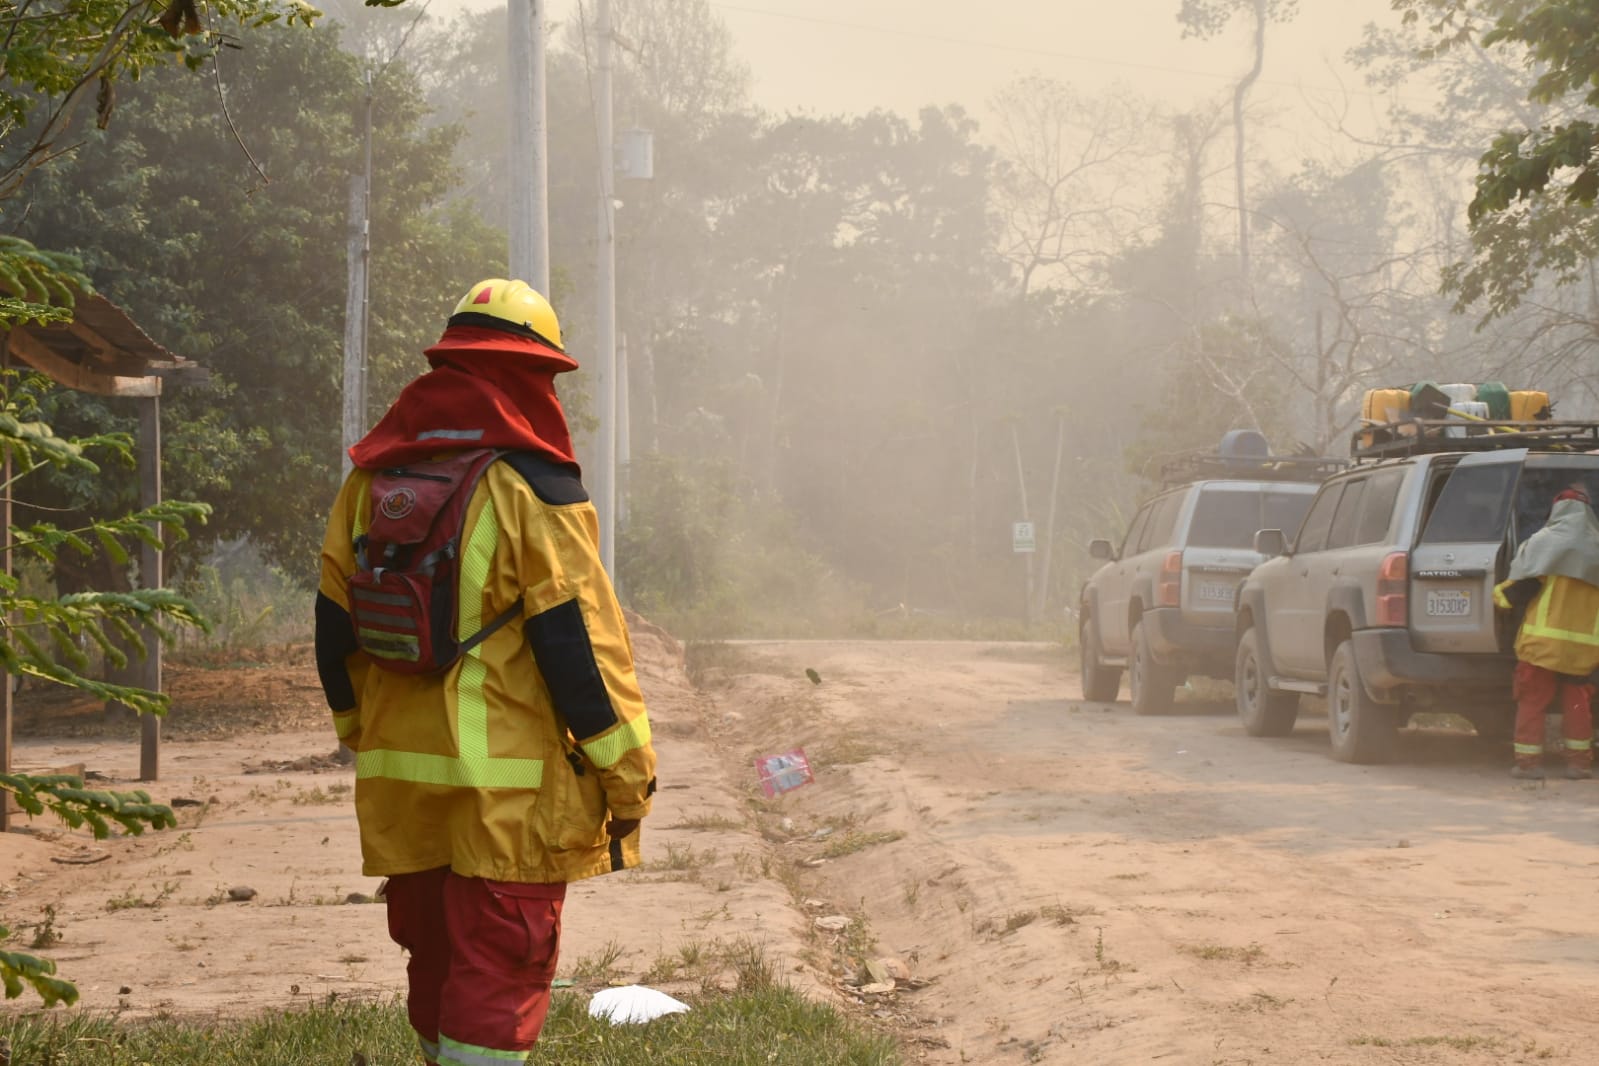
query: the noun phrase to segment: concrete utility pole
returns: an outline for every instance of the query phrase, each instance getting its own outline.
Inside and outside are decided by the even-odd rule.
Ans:
[[[348,277],[343,375],[342,414],[342,473],[347,477],[352,467],[348,451],[366,432],[369,307],[370,303],[370,208],[371,200],[373,91],[372,74],[367,72],[363,139],[364,173],[352,177],[350,189],[350,230],[347,254]]]
[[[626,333],[617,333],[617,345],[616,432],[615,436],[618,491],[617,496],[617,510],[618,524],[624,529],[628,521],[628,494],[620,485],[620,478],[627,475],[632,454],[631,435],[631,407],[628,339]]]
[[[525,281],[547,297],[550,293],[550,268],[549,264],[545,24],[546,3],[542,0],[508,0],[508,42],[511,80],[510,191],[509,276]]]
[[[600,543],[602,562],[607,572],[614,574],[617,414],[614,151],[612,100],[612,31],[609,0],[598,0],[597,31],[596,123],[599,172],[599,191],[596,308],[596,390],[598,406],[597,463],[594,497],[600,524]]]

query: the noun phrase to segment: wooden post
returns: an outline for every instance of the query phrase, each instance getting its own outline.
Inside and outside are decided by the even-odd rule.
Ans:
[[[1025,473],[1017,425],[1013,420],[1011,427],[1013,447],[1018,475],[1018,485],[1021,509],[1021,520],[1025,522],[1030,521]],[[1034,564],[1033,553],[1028,552],[1025,559],[1026,575],[1026,586],[1024,594],[1024,619],[1030,626],[1035,619],[1034,612]]]
[[[1057,410],[1057,445],[1053,468],[1048,504],[1046,526],[1044,533],[1041,566],[1042,572],[1036,593],[1037,600],[1032,612],[1032,618],[1044,618],[1049,598],[1053,547],[1056,521],[1059,479],[1061,471],[1064,442],[1065,412],[1064,408]]]
[[[139,470],[139,501],[141,509],[156,506],[162,499],[161,468],[160,399],[158,394],[139,400],[138,466]],[[151,713],[141,716],[140,781],[154,781],[158,778],[161,718]],[[162,645],[154,628],[146,626],[143,633],[147,652],[140,666],[140,687],[158,693],[162,688]],[[142,543],[140,550],[140,586],[147,590],[163,587],[163,554],[159,548]]]
[[[0,688],[4,688],[0,700],[0,772],[10,773],[12,766],[13,710],[13,677],[8,673],[0,672]],[[4,571],[8,576],[12,572],[11,491],[12,459],[10,449],[6,448],[3,466],[5,486],[0,489],[0,523],[4,529],[4,546],[5,550]],[[11,793],[0,790],[0,834],[9,830],[9,809]],[[3,362],[9,366],[9,347],[6,348],[7,355]],[[3,620],[8,625],[10,618]]]

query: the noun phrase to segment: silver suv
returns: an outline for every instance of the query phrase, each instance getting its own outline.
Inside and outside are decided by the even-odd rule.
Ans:
[[[1443,428],[1422,423],[1419,439],[1378,449],[1379,457],[1326,481],[1290,543],[1281,529],[1263,528],[1255,540],[1266,560],[1243,582],[1237,606],[1236,703],[1245,731],[1256,736],[1281,736],[1293,731],[1302,694],[1325,695],[1333,757],[1345,762],[1370,763],[1393,757],[1399,729],[1418,711],[1452,712],[1470,720],[1484,737],[1504,738],[1511,728],[1514,619],[1494,610],[1492,595],[1518,545],[1544,524],[1556,492],[1578,482],[1599,500],[1599,425],[1551,424],[1535,432],[1501,431],[1465,439],[1445,437]],[[1380,458],[1382,453],[1410,452],[1401,458]]]
[[[1231,470],[1235,476],[1201,479],[1162,492],[1140,506],[1118,548],[1103,539],[1091,542],[1090,555],[1106,562],[1086,581],[1080,597],[1079,644],[1084,698],[1105,703],[1117,699],[1123,670],[1128,672],[1131,701],[1136,714],[1159,714],[1171,709],[1176,689],[1190,676],[1233,677],[1235,592],[1243,579],[1263,558],[1252,545],[1258,528],[1298,526],[1322,478],[1343,465],[1329,460],[1225,460],[1209,457],[1214,462],[1167,471],[1172,478],[1197,470]]]

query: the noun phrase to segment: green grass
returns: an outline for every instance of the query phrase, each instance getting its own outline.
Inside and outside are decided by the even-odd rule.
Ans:
[[[896,842],[905,836],[905,832],[895,831],[860,832],[850,831],[842,835],[830,838],[820,854],[824,858],[840,858],[876,846]]]
[[[103,1016],[39,1012],[0,1019],[0,1035],[11,1040],[11,1062],[42,1066],[346,1066],[359,1051],[369,1066],[413,1066],[421,1061],[401,1004],[327,1004],[247,1021],[200,1024],[165,1021],[118,1024]],[[865,1031],[843,1015],[775,983],[762,982],[732,995],[688,998],[693,1010],[642,1026],[614,1026],[587,1017],[587,994],[557,992],[541,1041],[528,1061],[535,1066],[608,1066],[693,1066],[713,1062],[724,1066],[897,1066],[902,1061],[891,1038]]]
[[[1207,961],[1230,961],[1241,962],[1247,965],[1260,961],[1264,956],[1264,950],[1259,944],[1251,944],[1246,947],[1240,947],[1211,944],[1185,945],[1178,950]]]
[[[1348,1039],[1349,1046],[1367,1046],[1388,1048],[1407,1047],[1445,1047],[1459,1051],[1490,1050],[1500,1047],[1500,1041],[1494,1038],[1471,1035],[1467,1036],[1426,1036],[1402,1038],[1393,1038],[1367,1035]]]

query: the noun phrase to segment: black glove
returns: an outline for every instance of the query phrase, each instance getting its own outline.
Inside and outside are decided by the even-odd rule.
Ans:
[[[1504,590],[1505,598],[1511,603],[1511,609],[1519,612],[1524,611],[1536,597],[1542,585],[1541,579],[1535,578],[1527,578],[1515,582]]]

